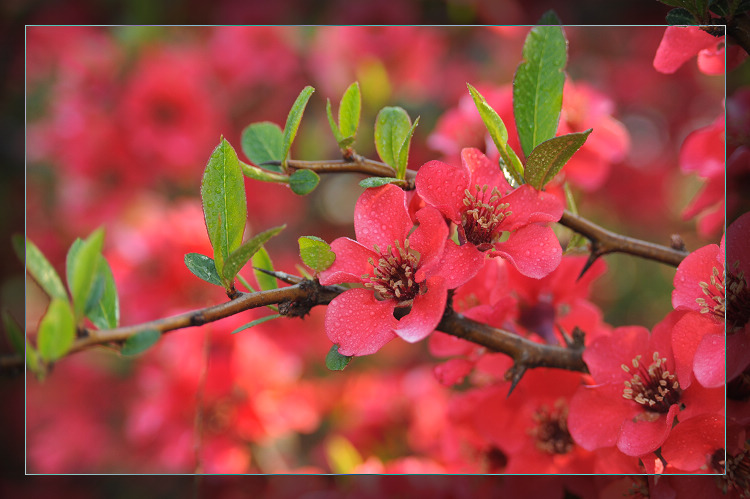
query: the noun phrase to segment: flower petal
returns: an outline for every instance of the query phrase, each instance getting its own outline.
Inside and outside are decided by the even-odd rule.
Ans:
[[[704,314],[690,311],[686,313],[680,320],[675,323],[671,333],[672,341],[672,346],[675,362],[675,371],[681,387],[684,389],[691,385],[694,368],[695,356],[704,336],[708,333],[715,331],[723,336],[723,326],[713,321]],[[722,371],[722,385],[724,376],[723,369],[724,363],[723,346],[719,360]]]
[[[602,336],[592,341],[583,353],[583,359],[596,383],[614,382],[619,384],[621,391],[624,387],[623,383],[628,377],[621,367],[622,363],[630,366],[631,361],[639,354],[643,355],[647,346],[649,338],[649,332],[646,328],[639,326],[618,327],[608,336]]]
[[[415,182],[417,192],[424,201],[438,209],[441,213],[454,222],[459,223],[461,219],[460,211],[463,207],[464,192],[469,185],[469,173],[465,167],[456,167],[440,161],[430,161],[419,168]]]
[[[703,415],[679,423],[671,432],[669,438],[665,441],[661,452],[666,461],[671,465],[682,471],[696,471],[709,462],[711,456],[715,451],[724,447],[724,420],[716,415]]]
[[[438,262],[441,256],[448,237],[449,231],[448,227],[443,217],[437,209],[431,206],[428,206],[418,211],[416,217],[419,225],[409,237],[409,244],[411,248],[420,253],[419,268],[416,274],[415,278],[417,282],[421,282],[426,278],[424,269]]]
[[[354,225],[357,241],[370,250],[377,244],[384,254],[388,245],[393,246],[398,240],[402,245],[413,225],[406,204],[406,195],[403,190],[391,183],[377,188],[366,189],[356,203],[354,215]]]
[[[380,301],[376,300],[372,291],[365,289],[351,289],[336,297],[328,306],[324,324],[328,338],[334,343],[339,345],[339,353],[349,356],[356,355],[366,355],[374,353],[396,336],[393,331],[398,322],[392,314],[396,303],[392,300]]]
[[[659,46],[657,49],[653,63],[654,68],[659,72],[668,74],[673,73],[684,63],[695,55],[701,50],[717,46],[719,40],[701,29],[693,26],[688,27],[668,26],[665,31]]]
[[[513,232],[507,242],[495,243],[494,250],[489,256],[501,256],[513,264],[520,273],[526,276],[538,279],[546,276],[557,268],[561,260],[562,250],[559,242],[552,228],[538,225],[530,225]]]
[[[543,223],[559,221],[564,211],[563,203],[555,196],[547,192],[539,191],[526,183],[501,199],[502,203],[508,203],[510,213],[501,224],[501,230],[511,231],[533,223]]]
[[[435,376],[442,385],[447,386],[452,386],[462,381],[471,371],[473,369],[474,363],[464,358],[453,358],[441,364],[437,365],[434,369]]]
[[[482,186],[487,185],[490,192],[493,187],[497,187],[502,196],[511,189],[511,188],[504,176],[497,163],[492,161],[480,151],[474,148],[464,148],[461,152],[462,164],[467,168],[470,173],[469,187],[471,188],[477,185]]]
[[[610,447],[616,443],[623,421],[638,413],[638,408],[622,397],[622,384],[607,384],[602,386],[590,387],[584,386],[579,388],[570,403],[568,421],[568,429],[573,439],[582,447],[587,450],[593,450],[603,447]]]
[[[442,277],[435,276],[426,280],[427,291],[415,298],[410,312],[406,316],[399,320],[397,325],[394,329],[396,334],[405,340],[412,343],[422,340],[435,330],[443,315],[447,299],[447,288]]]
[[[617,448],[626,455],[633,456],[640,456],[656,450],[667,439],[675,417],[679,411],[679,404],[673,404],[666,415],[662,414],[641,411],[640,415],[632,419],[628,418],[623,422],[622,427],[617,443]]]
[[[725,377],[724,363],[725,359],[725,340],[723,331],[719,331],[718,334],[705,334],[697,348],[694,358],[694,371],[697,381],[703,386],[709,388],[719,387],[724,385]]]
[[[708,298],[703,292],[699,282],[709,282],[714,267],[717,266],[717,257],[720,249],[715,243],[700,248],[689,254],[679,265],[674,278],[674,289],[672,295],[673,308],[684,307],[691,310],[700,311],[702,307],[696,303],[696,298]]]
[[[371,257],[376,262],[381,256],[367,248],[358,242],[346,237],[335,239],[331,244],[331,248],[336,257],[332,266],[320,273],[319,279],[321,284],[326,285],[337,284],[346,282],[355,283],[363,282],[362,275],[367,274],[372,274],[373,268],[368,261]]]
[[[447,241],[445,245],[442,257],[431,266],[426,268],[420,268],[416,275],[418,283],[420,280],[420,273],[426,277],[437,275],[445,278],[447,289],[454,289],[464,284],[477,274],[484,264],[485,258],[484,254],[478,251],[474,245],[468,244],[460,246],[456,245],[453,241]]]

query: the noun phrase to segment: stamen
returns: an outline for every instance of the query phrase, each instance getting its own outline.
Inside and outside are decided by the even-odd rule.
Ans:
[[[382,254],[376,265],[373,258],[369,258],[368,262],[374,267],[372,277],[368,274],[363,275],[365,287],[374,289],[382,300],[395,299],[401,302],[412,300],[420,291],[420,285],[414,281],[413,277],[418,267],[419,257],[409,252],[409,243],[408,239],[403,242],[403,249],[399,240],[392,245],[387,245],[386,253]],[[379,252],[379,248],[375,244],[374,249]]]
[[[463,203],[466,208],[462,213],[461,234],[463,239],[475,245],[481,251],[485,251],[491,248],[493,243],[500,237],[500,226],[504,219],[511,214],[508,203],[500,203],[502,197],[496,186],[488,193],[489,185],[476,186],[473,195],[469,189],[465,189]]]
[[[532,417],[536,424],[529,432],[531,436],[535,439],[535,444],[538,449],[549,454],[566,454],[572,450],[574,443],[567,426],[568,407],[563,399],[559,399],[551,410],[543,405]]]
[[[641,356],[636,356],[632,361],[633,367],[638,370],[637,374],[633,374],[630,380],[624,381],[623,398],[636,402],[651,412],[666,413],[673,404],[679,402],[681,391],[675,375],[666,370],[667,359],[659,356],[658,352],[654,352],[652,356],[653,362],[647,367],[640,362]],[[622,369],[630,375],[630,368],[623,363]]]

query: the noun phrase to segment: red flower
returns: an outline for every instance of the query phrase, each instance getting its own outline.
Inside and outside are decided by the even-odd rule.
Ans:
[[[436,328],[444,311],[448,289],[456,288],[471,278],[481,266],[483,260],[480,254],[469,247],[460,247],[447,240],[448,228],[439,212],[430,206],[420,209],[416,216],[419,226],[410,234],[413,224],[408,212],[405,193],[396,186],[386,185],[378,188],[365,190],[355,206],[354,224],[357,241],[345,237],[336,239],[331,246],[336,256],[334,264],[320,275],[320,282],[325,285],[349,282],[362,283],[366,288],[352,289],[341,294],[332,301],[326,312],[325,327],[329,339],[339,345],[339,352],[344,355],[364,355],[374,353],[397,335],[410,342],[420,341]],[[394,308],[410,306],[412,310],[399,320],[394,317]]]
[[[665,32],[656,53],[653,63],[654,67],[658,72],[672,74],[688,60],[697,55],[699,69],[706,74],[722,74],[726,71],[724,62],[726,37],[716,37],[696,26],[671,26],[666,28]],[[746,55],[737,46],[733,46],[728,49],[727,60],[731,69],[742,61]]]
[[[524,275],[535,278],[544,277],[558,267],[562,253],[560,245],[552,229],[544,224],[560,220],[564,207],[557,198],[548,193],[538,191],[529,185],[523,185],[513,191],[498,167],[477,149],[467,148],[462,151],[462,166],[457,167],[438,161],[431,161],[423,165],[417,174],[416,183],[417,192],[427,203],[433,205],[458,226],[459,240],[478,251],[490,251],[490,256],[501,256],[509,261]],[[503,231],[512,233],[507,241],[499,242]]]
[[[622,327],[615,330],[612,335],[596,338],[583,354],[595,384],[580,387],[571,401],[568,424],[569,431],[578,444],[589,450],[616,445],[622,453],[632,456],[641,456],[658,449],[667,438],[678,413],[680,423],[700,414],[720,413],[724,405],[722,388],[707,389],[696,384],[684,389],[675,373],[676,364],[671,347],[671,329],[680,314],[673,312],[649,333],[647,329],[638,326]]]

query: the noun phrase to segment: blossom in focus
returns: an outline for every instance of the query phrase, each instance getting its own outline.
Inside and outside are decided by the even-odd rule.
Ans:
[[[748,55],[738,46],[726,47],[726,36],[717,37],[696,26],[668,26],[665,31],[656,53],[653,63],[654,68],[659,72],[669,74],[673,73],[691,58],[697,55],[698,67],[702,73],[713,75],[725,73],[725,50],[728,69],[733,69]]]
[[[482,255],[470,248],[448,241],[448,227],[438,211],[430,206],[420,209],[416,216],[418,227],[410,234],[413,224],[408,212],[405,193],[399,187],[389,184],[378,188],[366,190],[357,201],[354,218],[356,241],[346,237],[337,239],[330,245],[336,256],[334,264],[320,275],[320,284],[361,283],[365,288],[351,289],[336,297],[327,308],[325,326],[329,339],[339,345],[339,352],[344,355],[365,355],[374,353],[397,335],[412,343],[424,338],[434,330],[443,315],[448,289],[456,288],[468,280],[479,270],[483,260]],[[411,305],[410,312],[400,319],[394,317],[395,308]]]
[[[440,161],[430,161],[419,169],[416,180],[417,192],[427,203],[439,209],[442,214],[457,225],[459,241],[477,253],[489,251],[490,256],[500,256],[508,260],[524,275],[535,278],[541,278],[553,271],[560,262],[562,251],[558,240],[548,223],[558,221],[562,215],[563,205],[556,197],[527,185],[512,189],[504,177],[499,167],[477,149],[467,148],[462,151],[461,167],[456,167]],[[503,232],[510,232],[510,236],[504,243],[500,240]]]

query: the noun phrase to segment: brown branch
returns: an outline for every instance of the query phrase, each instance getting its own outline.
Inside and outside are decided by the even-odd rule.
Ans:
[[[347,289],[340,286],[321,286],[318,281],[296,278],[300,282],[288,287],[252,293],[240,293],[235,299],[222,304],[136,325],[107,330],[84,330],[85,336],[76,340],[68,355],[103,345],[119,345],[136,334],[148,330],[157,330],[163,333],[176,330],[198,326],[225,318],[247,310],[278,303],[280,314],[292,317],[300,317],[306,315],[312,307],[326,304]],[[512,333],[474,321],[456,313],[449,304],[437,329],[483,346],[493,351],[507,354],[514,359],[514,367],[508,372],[508,377],[515,385],[527,369],[538,367],[549,367],[586,372],[586,367],[582,359],[583,346],[582,341],[565,347],[539,344]],[[23,357],[16,355],[0,357],[2,371],[16,370],[23,365]],[[283,274],[286,279],[296,277]]]
[[[676,267],[687,256],[688,252],[629,237],[612,232],[580,216],[566,210],[559,223],[582,235],[590,240],[592,244],[591,253],[593,259],[609,253],[622,252],[671,265]]]

